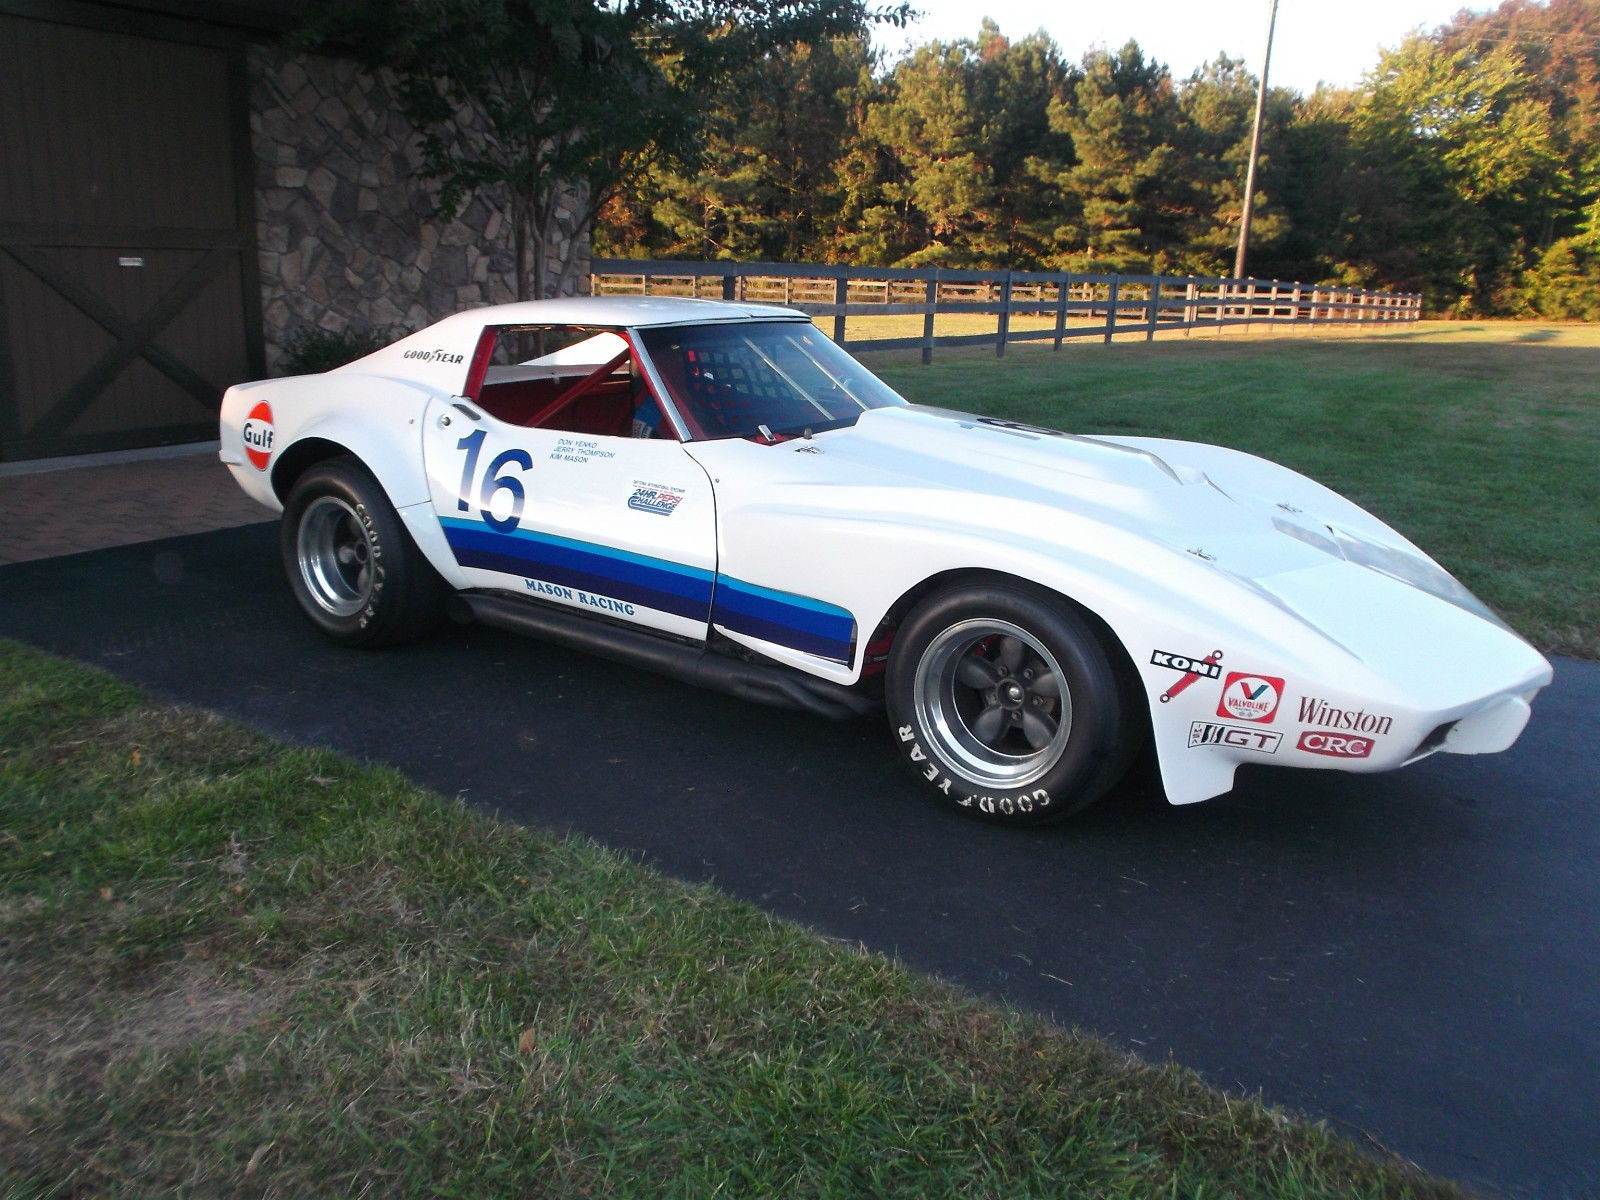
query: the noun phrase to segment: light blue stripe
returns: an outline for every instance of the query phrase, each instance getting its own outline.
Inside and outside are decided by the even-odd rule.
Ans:
[[[452,528],[468,533],[489,532],[498,537],[517,539],[584,554],[596,555],[654,570],[666,571],[700,581],[709,582],[715,578],[715,573],[704,569],[593,543],[522,529],[504,532],[495,531],[484,522],[451,518],[441,518],[442,523],[448,530]]]

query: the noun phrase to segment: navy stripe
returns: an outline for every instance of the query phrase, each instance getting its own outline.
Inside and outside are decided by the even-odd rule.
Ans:
[[[727,629],[847,664],[852,660],[856,630],[854,618],[847,610],[821,601],[768,589],[723,577],[718,582],[712,614],[712,622]]]
[[[540,580],[610,597],[698,621],[709,621],[729,630],[845,664],[852,661],[857,627],[850,611],[821,601],[748,584],[701,569],[583,542],[523,530],[501,533],[480,522],[446,518],[442,522],[448,543],[460,565]]]
[[[460,565],[539,579],[608,596],[702,622],[709,620],[713,577],[710,572],[561,539],[549,538],[523,532],[499,533],[481,524],[445,521],[446,537]]]

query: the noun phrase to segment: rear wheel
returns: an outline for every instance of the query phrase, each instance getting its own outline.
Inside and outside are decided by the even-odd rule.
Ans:
[[[435,625],[442,615],[446,586],[417,548],[378,482],[355,459],[339,458],[315,465],[297,480],[286,501],[279,541],[289,583],[303,611],[326,636],[342,644],[375,647],[409,641]]]
[[[1008,583],[965,587],[936,594],[915,608],[896,633],[888,665],[885,695],[898,746],[917,776],[953,805],[983,820],[1016,825],[1045,823],[1072,814],[1096,800],[1126,768],[1131,737],[1118,678],[1106,650],[1086,620],[1065,601]]]

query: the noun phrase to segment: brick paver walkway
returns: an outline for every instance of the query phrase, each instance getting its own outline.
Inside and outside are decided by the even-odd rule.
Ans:
[[[138,453],[0,466],[0,564],[123,545],[160,538],[197,533],[273,519],[273,513],[245,496],[218,460],[214,444],[206,449],[183,447],[153,458]]]

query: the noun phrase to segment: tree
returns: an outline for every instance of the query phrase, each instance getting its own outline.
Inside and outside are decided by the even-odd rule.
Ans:
[[[1396,227],[1369,230],[1368,250],[1383,277],[1425,291],[1437,306],[1488,312],[1502,306],[1559,169],[1549,110],[1514,47],[1497,44],[1482,54],[1472,47],[1449,50],[1434,39],[1414,36],[1382,57],[1354,114],[1353,128],[1362,157],[1385,165],[1399,185],[1405,206]],[[1412,257],[1415,271],[1408,279],[1394,253]]]
[[[905,20],[905,7],[869,12],[865,0],[579,0],[318,0],[308,20],[302,45],[345,48],[367,66],[394,73],[401,111],[422,136],[422,175],[440,183],[436,209],[453,213],[466,198],[484,188],[504,188],[514,237],[519,299],[563,289],[575,269],[575,251],[600,207],[623,186],[659,164],[692,164],[703,144],[701,114],[706,95],[714,95],[744,66],[783,44],[860,31],[870,19]],[[564,204],[574,209],[566,257],[553,274],[547,254]]]
[[[1193,73],[1178,92],[1183,121],[1176,134],[1193,192],[1194,212],[1178,266],[1201,275],[1230,274],[1238,242],[1258,80],[1246,70],[1243,61],[1220,55]],[[1277,162],[1286,129],[1293,119],[1296,94],[1277,88],[1268,90],[1252,220],[1251,257],[1261,274],[1291,227],[1286,212],[1276,201],[1278,188],[1283,181]]]
[[[977,38],[926,44],[896,66],[863,123],[863,133],[877,149],[882,201],[903,217],[913,236],[895,260],[907,264],[1037,266],[1048,249],[1046,212],[1053,198],[1031,166],[1038,156],[1069,154],[1068,142],[1049,128],[1049,105],[1065,96],[1070,77],[1053,42],[1041,32],[1016,41],[1005,38],[993,22],[985,19]]]
[[[1171,262],[1174,248],[1183,246],[1193,206],[1176,142],[1182,115],[1167,67],[1145,57],[1132,40],[1114,54],[1101,50],[1085,58],[1083,75],[1070,101],[1060,100],[1050,105],[1050,128],[1070,137],[1076,161],[1057,175],[1058,187],[1081,203],[1081,223],[1077,231],[1078,252],[1070,257],[1087,267],[1122,272],[1162,270]]]
[[[692,171],[661,167],[612,200],[597,228],[597,245],[627,253],[697,259],[793,260],[826,256],[846,202],[845,159],[860,142],[859,120],[872,80],[873,53],[864,35],[780,47],[751,63],[718,95],[707,98],[705,148]]]

